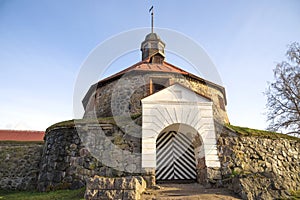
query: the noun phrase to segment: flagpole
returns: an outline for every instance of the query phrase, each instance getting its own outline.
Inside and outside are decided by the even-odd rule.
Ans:
[[[155,32],[154,31],[154,16],[153,5],[149,10],[150,13],[151,11],[151,33]]]
[[[155,31],[153,30],[154,28],[154,18],[153,14],[154,16],[153,10],[152,8],[151,18],[152,24],[151,22],[152,27],[151,29],[152,33]]]

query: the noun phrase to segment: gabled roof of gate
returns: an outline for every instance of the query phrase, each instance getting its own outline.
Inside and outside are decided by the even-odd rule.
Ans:
[[[198,93],[183,85],[179,83],[174,83],[174,84],[168,87],[149,96],[142,99],[142,102],[156,101],[183,102],[211,102],[213,101],[209,98]]]

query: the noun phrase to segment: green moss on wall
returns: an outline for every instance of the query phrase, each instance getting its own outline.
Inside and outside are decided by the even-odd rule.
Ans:
[[[269,131],[254,129],[249,128],[247,127],[243,127],[235,126],[228,124],[226,124],[226,127],[242,136],[255,136],[264,138],[275,139],[285,138],[284,139],[296,140],[300,141],[300,138],[295,137],[285,134],[278,133]]]
[[[122,124],[117,124],[121,126],[127,124],[129,121],[134,120],[142,116],[140,115],[142,114],[134,114],[136,115],[131,115],[131,118],[129,119],[126,117],[121,116],[109,117],[94,119],[88,119],[90,118],[84,119],[75,119],[59,122],[55,124],[52,125],[46,129],[46,133],[54,129],[63,127],[67,128],[71,128],[75,127],[75,124],[79,124],[77,125],[83,124],[81,125],[87,124],[91,124],[95,123],[102,124],[111,124],[116,125],[116,121],[115,119],[119,119],[117,121],[120,122],[120,120]]]

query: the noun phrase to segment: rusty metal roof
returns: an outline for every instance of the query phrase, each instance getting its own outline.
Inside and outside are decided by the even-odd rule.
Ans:
[[[135,67],[134,70],[148,71],[163,72],[175,73],[184,74],[189,74],[183,70],[176,68],[168,63],[164,62],[163,64],[159,64],[143,63]]]
[[[91,93],[91,91],[95,90],[95,88],[114,80],[129,72],[135,71],[154,72],[175,73],[184,75],[204,82],[209,85],[219,89],[224,95],[225,99],[225,104],[227,104],[225,91],[224,87],[221,86],[212,82],[206,80],[186,71],[175,66],[165,61],[162,62],[162,64],[154,63],[150,63],[150,56],[149,58],[139,62],[121,71],[106,78],[101,80],[93,85],[92,85],[82,101],[85,107],[88,101],[88,99]]]
[[[14,130],[0,130],[0,141],[43,141],[43,140],[45,133],[46,132],[40,131],[32,131]]]
[[[139,62],[130,67],[123,70],[119,72],[104,79],[99,81],[98,84],[104,83],[107,82],[107,81],[125,74],[132,71],[138,71],[157,72],[178,73],[179,74],[188,75],[189,73],[171,64],[164,61],[162,64],[153,63],[149,63],[148,59],[143,61]]]

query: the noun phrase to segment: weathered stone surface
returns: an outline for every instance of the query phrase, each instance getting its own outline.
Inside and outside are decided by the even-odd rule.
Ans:
[[[140,100],[150,95],[150,80],[154,77],[163,77],[168,78],[170,83],[179,83],[210,99],[214,102],[213,107],[214,116],[217,121],[228,123],[228,117],[225,108],[225,101],[224,93],[219,89],[204,81],[179,74],[154,72],[142,72],[132,71],[126,73],[119,79],[112,79],[106,83],[97,85],[97,87],[87,95],[84,118],[96,118],[127,115],[142,113],[142,109]]]
[[[39,169],[39,163],[41,159],[43,144],[37,143],[22,143],[24,142],[16,143],[18,142],[8,143],[4,142],[0,144],[0,189],[9,190],[32,190],[36,188]]]
[[[276,179],[272,178],[268,178],[265,176],[258,174],[251,174],[243,177],[235,177],[233,182],[233,186],[234,192],[238,194],[244,199],[265,199],[269,200],[276,199],[281,199],[281,198],[285,199],[289,198],[289,191],[286,187],[285,189],[279,185],[278,184],[286,185],[286,181],[283,179],[279,180],[277,176]]]
[[[140,199],[140,196],[145,189],[146,187],[146,183],[143,179],[142,177],[129,177],[111,178],[96,176],[92,177],[94,178],[89,178],[87,181],[85,196],[86,199],[91,200],[95,200],[110,199],[108,200],[120,199],[133,200]]]
[[[99,132],[99,125],[98,127],[91,124],[86,124],[75,127],[58,128],[48,131],[45,136],[45,143],[43,153],[41,160],[41,167],[39,173],[37,184],[38,184],[37,189],[40,191],[47,191],[65,188],[72,189],[76,189],[85,186],[85,180],[96,175],[108,177],[120,177],[135,174],[139,175],[141,171],[141,156],[138,152],[142,150],[135,145],[136,141],[132,142],[134,137],[122,137],[126,134],[116,126],[112,124],[100,124],[101,130],[112,131],[111,137],[101,136],[101,132]]]
[[[244,199],[271,199],[286,198],[290,190],[300,190],[300,167],[299,156],[300,142],[296,140],[280,139],[272,139],[256,137],[234,136],[234,133],[229,133],[230,131],[226,129],[218,129],[218,133],[220,136],[218,140],[219,157],[221,162],[221,171],[223,183],[226,186],[232,189]]]
[[[111,143],[126,150],[121,154],[115,153],[109,144],[104,142],[103,138],[97,136],[98,132],[90,125],[80,127],[84,135],[84,145],[75,128],[58,128],[50,130],[46,135],[44,144],[22,143],[23,144],[14,143],[7,145],[7,143],[0,143],[0,159],[2,160],[0,170],[0,189],[7,189],[30,190],[37,188],[41,191],[45,191],[61,189],[75,189],[85,186],[87,180],[96,175],[103,176],[94,179],[94,183],[86,194],[96,199],[100,197],[117,198],[121,195],[130,198],[138,195],[135,189],[147,187],[153,187],[155,183],[155,168],[149,168],[141,170],[141,159],[139,155],[130,158],[131,153],[138,152],[134,143],[139,141],[111,124],[102,126],[113,133],[103,137],[109,138]],[[217,129],[218,141],[218,153],[222,168],[208,168],[202,160],[198,160],[198,182],[213,187],[227,186],[245,199],[265,199],[288,198],[290,190],[300,190],[300,168],[299,141],[295,140],[238,136],[237,134],[226,129]],[[97,153],[93,155],[85,144],[93,145]],[[103,160],[99,160],[95,156],[101,153]],[[125,176],[133,176],[137,176],[134,180]],[[115,169],[122,166],[125,171]],[[142,180],[138,175],[144,176]],[[119,179],[115,177],[125,177]]]
[[[146,182],[147,188],[149,188],[155,186],[156,184],[155,172],[155,168],[143,168],[142,171],[143,178]]]

